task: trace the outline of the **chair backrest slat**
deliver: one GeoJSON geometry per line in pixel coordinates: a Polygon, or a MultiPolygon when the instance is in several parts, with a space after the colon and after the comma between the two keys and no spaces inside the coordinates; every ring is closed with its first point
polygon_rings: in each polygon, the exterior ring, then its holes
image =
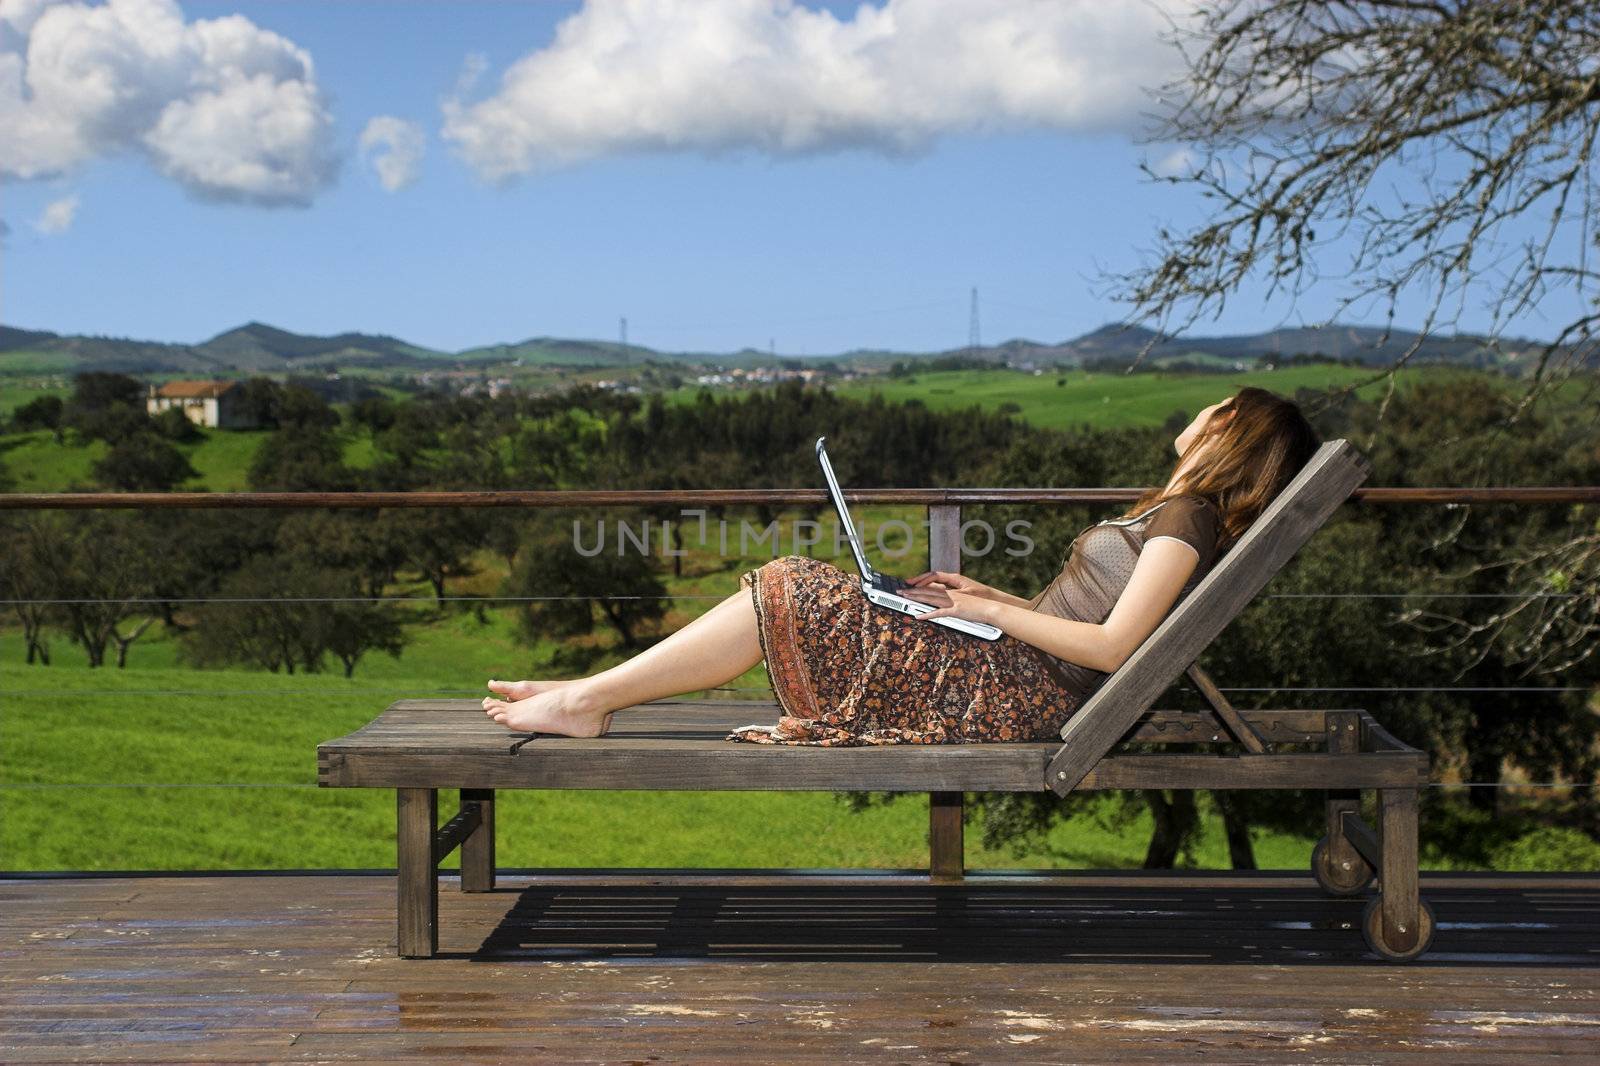
{"type": "Polygon", "coordinates": [[[1048,765],[1048,786],[1061,795],[1069,793],[1135,724],[1137,720],[1326,521],[1370,473],[1370,463],[1352,444],[1342,439],[1325,443],[1239,539],[1114,674],[1110,675],[1060,732],[1064,743],[1048,765]]]}

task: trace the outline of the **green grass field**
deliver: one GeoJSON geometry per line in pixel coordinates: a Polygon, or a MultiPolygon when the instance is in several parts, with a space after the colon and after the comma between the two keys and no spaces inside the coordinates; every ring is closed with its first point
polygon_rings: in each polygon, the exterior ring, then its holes
{"type": "Polygon", "coordinates": [[[0,353],[0,375],[21,375],[49,373],[70,374],[79,364],[77,357],[67,352],[36,351],[17,349],[0,353]]]}
{"type": "Polygon", "coordinates": [[[43,383],[42,379],[10,375],[0,375],[0,419],[9,419],[14,411],[39,396],[55,395],[65,399],[71,391],[62,380],[58,379],[50,383],[43,383]]]}
{"type": "MultiPolygon", "coordinates": [[[[94,488],[92,465],[108,451],[102,441],[79,442],[71,432],[64,443],[57,443],[50,431],[33,431],[25,433],[0,435],[0,458],[17,484],[18,492],[60,492],[75,486],[94,488]]],[[[176,445],[201,476],[179,487],[215,491],[242,491],[248,488],[247,474],[252,458],[270,431],[206,430],[202,439],[176,445]]],[[[361,430],[347,431],[345,462],[358,468],[370,465],[376,455],[370,435],[361,430]]]]}
{"type": "MultiPolygon", "coordinates": [[[[875,377],[838,382],[832,386],[839,395],[863,400],[875,392],[891,403],[917,399],[933,410],[962,409],[976,405],[993,411],[1008,403],[1018,406],[1017,418],[1040,428],[1149,426],[1162,424],[1175,410],[1192,415],[1245,385],[1256,385],[1290,396],[1300,387],[1319,388],[1350,385],[1373,376],[1369,371],[1334,365],[1315,365],[1270,371],[1262,370],[1228,374],[1213,373],[1135,374],[1091,373],[1079,370],[1033,374],[1010,370],[967,370],[920,372],[905,378],[875,377]]],[[[687,386],[664,394],[670,403],[692,403],[700,386],[687,386]]],[[[1431,369],[1401,372],[1402,384],[1416,380],[1419,375],[1453,371],[1431,369]]]]}
{"type": "Polygon", "coordinates": [[[840,395],[864,398],[875,390],[891,403],[917,398],[934,411],[977,406],[992,410],[1011,402],[1020,408],[1017,418],[1042,428],[1064,428],[1080,424],[1100,428],[1160,425],[1176,410],[1192,415],[1248,384],[1290,395],[1300,387],[1322,388],[1348,385],[1372,376],[1366,371],[1336,366],[1311,366],[1278,370],[1228,374],[1119,374],[1073,371],[1060,375],[1047,372],[1037,376],[1007,371],[943,371],[915,374],[911,378],[845,382],[836,387],[840,395]]]}

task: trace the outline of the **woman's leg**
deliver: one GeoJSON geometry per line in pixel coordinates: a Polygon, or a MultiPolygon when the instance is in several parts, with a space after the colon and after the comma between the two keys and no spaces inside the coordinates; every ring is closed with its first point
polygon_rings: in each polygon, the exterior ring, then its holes
{"type": "Polygon", "coordinates": [[[617,709],[678,694],[711,688],[737,678],[762,660],[752,589],[742,588],[680,630],[623,663],[587,678],[544,688],[515,703],[488,697],[482,702],[487,714],[510,729],[575,736],[597,736],[607,728],[611,713],[617,709]]]}
{"type": "MultiPolygon", "coordinates": [[[[486,686],[508,703],[523,701],[541,692],[566,686],[588,683],[592,678],[556,679],[511,681],[489,680],[486,686]]],[[[681,629],[636,658],[647,656],[657,648],[691,634],[697,633],[699,628],[730,603],[752,594],[742,589],[723,600],[709,611],[693,620],[681,629]]],[[[696,691],[692,687],[680,691],[696,691]]],[[[757,649],[759,660],[759,645],[757,649]]]]}

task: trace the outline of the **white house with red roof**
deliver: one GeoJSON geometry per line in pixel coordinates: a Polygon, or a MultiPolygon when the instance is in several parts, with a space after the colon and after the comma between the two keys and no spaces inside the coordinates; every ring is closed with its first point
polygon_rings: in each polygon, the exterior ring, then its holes
{"type": "Polygon", "coordinates": [[[187,418],[199,425],[217,428],[256,428],[256,420],[245,408],[242,386],[235,380],[176,380],[148,387],[147,410],[152,416],[170,408],[180,408],[187,418]]]}

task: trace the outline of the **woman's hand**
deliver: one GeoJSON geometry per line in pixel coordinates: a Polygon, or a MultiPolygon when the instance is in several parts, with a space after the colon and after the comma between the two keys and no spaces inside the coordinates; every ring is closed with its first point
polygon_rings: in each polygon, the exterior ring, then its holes
{"type": "MultiPolygon", "coordinates": [[[[977,593],[932,583],[918,587],[906,586],[897,593],[905,598],[935,606],[936,610],[915,617],[925,620],[941,617],[957,617],[971,621],[992,623],[996,603],[977,593]]],[[[971,582],[980,588],[989,589],[980,583],[971,582]]]]}
{"type": "MultiPolygon", "coordinates": [[[[957,573],[938,571],[929,571],[908,580],[904,593],[910,589],[920,589],[926,591],[943,591],[981,599],[997,606],[1004,605],[1033,609],[1032,602],[957,573]]],[[[962,613],[960,617],[973,618],[972,614],[962,613]]]]}
{"type": "Polygon", "coordinates": [[[998,598],[998,590],[981,582],[959,574],[940,571],[929,571],[907,580],[907,585],[935,589],[943,589],[991,600],[998,598]]]}

